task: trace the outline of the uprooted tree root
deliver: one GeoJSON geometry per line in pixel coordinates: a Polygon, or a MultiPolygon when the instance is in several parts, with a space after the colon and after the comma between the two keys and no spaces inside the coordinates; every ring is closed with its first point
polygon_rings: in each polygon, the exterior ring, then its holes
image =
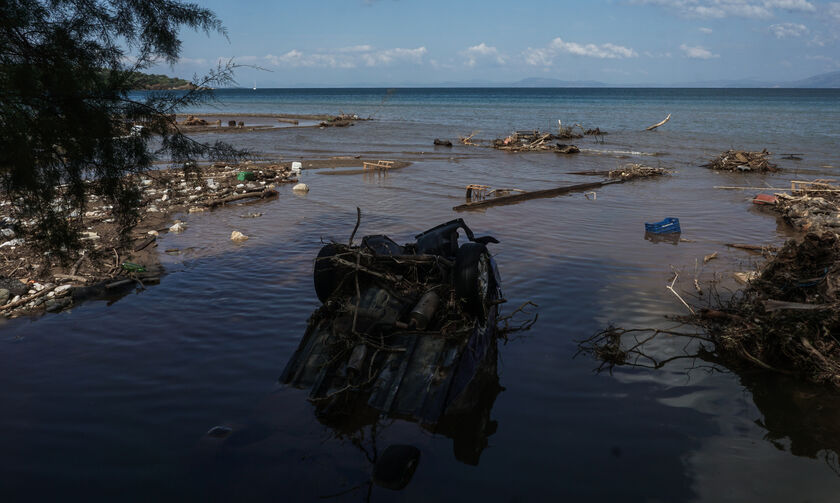
{"type": "MultiPolygon", "coordinates": [[[[623,365],[658,368],[676,358],[659,361],[645,352],[644,345],[660,334],[682,335],[706,343],[700,349],[718,362],[730,368],[757,367],[793,376],[816,383],[840,387],[840,312],[840,238],[834,233],[810,233],[800,242],[789,240],[748,285],[727,301],[716,300],[716,308],[695,309],[696,314],[682,319],[687,323],[702,329],[705,335],[688,334],[650,329],[618,329],[611,327],[580,343],[580,351],[592,355],[602,363],[600,369],[623,365]],[[632,343],[626,339],[625,334],[633,334],[632,343]],[[647,334],[643,339],[636,337],[641,333],[647,334]]],[[[682,354],[679,358],[693,358],[699,354],[682,354]]]]}

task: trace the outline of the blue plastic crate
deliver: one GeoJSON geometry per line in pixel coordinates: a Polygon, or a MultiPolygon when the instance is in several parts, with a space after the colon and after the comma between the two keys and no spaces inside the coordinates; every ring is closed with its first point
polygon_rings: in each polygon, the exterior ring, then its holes
{"type": "Polygon", "coordinates": [[[663,221],[654,223],[645,223],[645,228],[646,232],[657,234],[681,233],[680,223],[678,218],[667,217],[663,221]]]}

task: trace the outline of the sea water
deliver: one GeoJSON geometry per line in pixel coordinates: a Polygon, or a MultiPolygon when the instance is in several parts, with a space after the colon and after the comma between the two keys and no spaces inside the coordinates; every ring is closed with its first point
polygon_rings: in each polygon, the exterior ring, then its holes
{"type": "MultiPolygon", "coordinates": [[[[671,328],[686,309],[666,286],[677,276],[675,287],[693,305],[708,303],[710,280],[723,296],[736,287],[731,273],[753,270],[762,258],[724,246],[731,242],[777,245],[795,234],[785,223],[749,204],[755,191],[722,190],[720,186],[787,187],[792,179],[834,178],[840,163],[840,90],[579,89],[286,89],[217,91],[218,102],[188,112],[241,115],[246,124],[273,120],[245,114],[349,113],[374,119],[345,128],[277,128],[270,131],[197,134],[201,141],[225,140],[270,160],[300,161],[310,192],[302,196],[282,185],[279,198],[251,207],[180,216],[190,225],[185,233],[160,237],[161,259],[168,272],[159,285],[112,302],[89,302],[57,315],[6,321],[0,328],[0,427],[4,441],[0,456],[0,493],[6,501],[39,498],[150,500],[204,499],[310,501],[328,498],[346,501],[580,500],[601,501],[833,501],[840,488],[840,402],[833,392],[753,370],[734,372],[702,358],[683,358],[657,369],[620,368],[596,374],[597,361],[578,353],[579,342],[606,328],[671,328]],[[358,206],[363,214],[358,235],[386,233],[399,242],[409,242],[417,232],[462,216],[478,235],[491,234],[501,241],[490,247],[500,268],[507,312],[531,300],[540,317],[531,330],[499,347],[499,384],[505,388],[492,402],[479,434],[443,435],[408,421],[389,419],[340,428],[318,422],[305,390],[281,388],[276,380],[304,333],[308,316],[318,306],[311,275],[313,260],[324,240],[346,241],[353,229],[358,206]],[[573,172],[614,169],[630,161],[668,168],[671,176],[608,186],[587,197],[577,194],[466,213],[454,213],[469,183],[531,190],[596,180],[573,172]],[[458,144],[459,135],[491,140],[524,129],[555,130],[558,121],[606,130],[607,136],[574,140],[581,154],[511,153],[458,144]],[[421,450],[420,462],[409,486],[398,492],[370,485],[372,462],[390,444],[412,444],[421,450]],[[386,174],[324,176],[306,166],[307,159],[343,156],[412,161],[412,166],[386,174]],[[773,174],[716,173],[700,166],[730,148],[771,151],[783,171],[773,174]],[[644,223],[679,217],[683,242],[646,241],[644,223]],[[221,423],[245,432],[220,450],[202,440],[205,432],[221,423]],[[234,229],[251,237],[242,245],[227,239],[234,229]],[[434,138],[453,139],[454,148],[432,146],[434,138]],[[644,131],[670,114],[672,120],[655,131],[644,131]],[[694,289],[695,276],[706,291],[701,297],[694,289]],[[703,257],[715,251],[719,258],[703,265],[703,257]],[[256,209],[262,218],[239,218],[256,209]]],[[[648,346],[656,361],[697,352],[685,338],[662,336],[648,346]]]]}

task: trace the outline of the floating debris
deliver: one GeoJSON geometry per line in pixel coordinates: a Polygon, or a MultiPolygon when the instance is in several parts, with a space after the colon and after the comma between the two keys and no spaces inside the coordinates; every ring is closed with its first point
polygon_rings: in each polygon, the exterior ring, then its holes
{"type": "Polygon", "coordinates": [[[777,165],[769,162],[768,158],[771,154],[765,149],[759,152],[753,151],[743,151],[729,150],[723,153],[715,159],[702,166],[715,170],[749,172],[773,172],[778,171],[777,165]]]}
{"type": "Polygon", "coordinates": [[[611,179],[615,179],[628,180],[632,179],[668,175],[669,171],[663,168],[658,167],[656,168],[634,163],[623,165],[622,167],[608,172],[607,177],[611,179]]]}

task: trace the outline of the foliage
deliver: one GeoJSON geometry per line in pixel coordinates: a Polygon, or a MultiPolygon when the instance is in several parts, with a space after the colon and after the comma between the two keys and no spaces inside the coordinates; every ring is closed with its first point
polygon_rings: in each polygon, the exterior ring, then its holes
{"type": "Polygon", "coordinates": [[[137,221],[141,196],[133,176],[148,170],[156,159],[169,158],[175,165],[194,166],[197,159],[229,159],[241,154],[223,143],[201,144],[182,134],[174,120],[177,109],[212,99],[208,86],[231,83],[234,64],[220,65],[195,83],[197,88],[182,92],[130,93],[135,84],[134,73],[158,62],[176,63],[181,47],[178,30],[183,27],[226,35],[223,27],[211,10],[174,0],[4,0],[0,5],[0,195],[11,202],[19,231],[41,248],[66,258],[76,249],[88,199],[94,193],[108,201],[124,236],[137,221]]]}
{"type": "Polygon", "coordinates": [[[140,72],[134,72],[131,77],[133,81],[132,87],[135,89],[152,90],[179,89],[190,89],[193,87],[192,83],[186,80],[161,74],[151,74],[140,72]]]}

